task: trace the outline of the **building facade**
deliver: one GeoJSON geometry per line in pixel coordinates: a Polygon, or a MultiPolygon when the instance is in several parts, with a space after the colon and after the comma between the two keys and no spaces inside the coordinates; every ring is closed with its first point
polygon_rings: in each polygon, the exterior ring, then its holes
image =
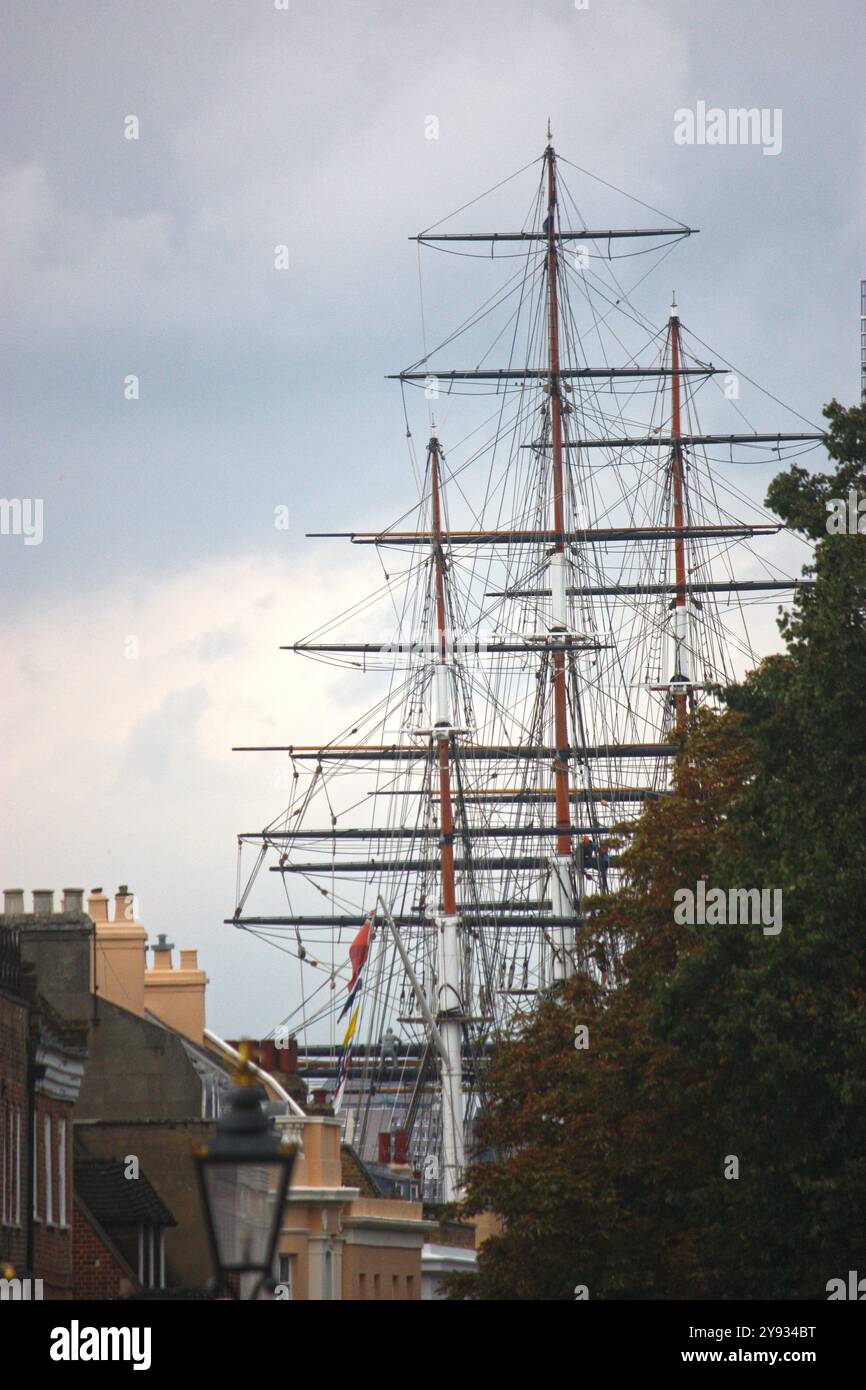
{"type": "MultiPolygon", "coordinates": [[[[239,1059],[237,1047],[208,1030],[205,1011],[207,978],[193,949],[183,949],[176,964],[173,945],[158,935],[149,965],[146,929],[135,918],[133,895],[121,884],[111,915],[108,895],[95,888],[84,906],[82,890],[65,890],[61,912],[54,912],[52,892],[34,893],[34,912],[24,913],[23,893],[7,891],[0,947],[0,1259],[44,1279],[46,1297],[105,1298],[203,1291],[212,1271],[191,1158],[192,1148],[211,1139],[239,1059]]],[[[432,1274],[468,1261],[472,1227],[463,1228],[460,1251],[439,1252],[438,1222],[426,1219],[415,1178],[396,1145],[368,1164],[343,1139],[342,1124],[318,1093],[311,1104],[297,1069],[297,1049],[266,1039],[252,1045],[253,1067],[266,1090],[269,1113],[300,1149],[279,1233],[277,1298],[305,1301],[414,1301],[435,1295],[432,1274]]]]}

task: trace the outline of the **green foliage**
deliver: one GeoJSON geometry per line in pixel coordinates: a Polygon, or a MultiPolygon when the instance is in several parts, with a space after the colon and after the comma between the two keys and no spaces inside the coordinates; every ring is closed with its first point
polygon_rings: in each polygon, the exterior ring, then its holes
{"type": "Polygon", "coordinates": [[[580,945],[598,959],[611,933],[626,944],[621,977],[609,992],[582,974],[541,1005],[519,1039],[500,1047],[491,1069],[491,1108],[482,1125],[482,1143],[498,1157],[473,1164],[467,1178],[468,1209],[499,1213],[505,1230],[482,1248],[478,1274],[452,1281],[453,1296],[493,1299],[573,1299],[575,1285],[587,1284],[590,1298],[824,1298],[827,1280],[864,1265],[862,1232],[866,1223],[866,659],[866,536],[826,533],[827,502],[852,488],[866,496],[866,409],[826,409],[832,474],[811,476],[796,467],[774,479],[767,500],[785,522],[815,540],[814,587],[798,591],[790,616],[779,621],[786,648],[725,692],[726,712],[695,716],[675,776],[675,793],[647,810],[624,854],[628,881],[621,891],[595,902],[580,945]],[[763,935],[759,926],[691,927],[673,922],[673,894],[702,875],[714,886],[782,889],[783,925],[780,935],[763,935]],[[739,1179],[724,1178],[726,1155],[739,1157],[739,1179]],[[589,1048],[573,1047],[578,1022],[589,1028],[589,1048]]]}

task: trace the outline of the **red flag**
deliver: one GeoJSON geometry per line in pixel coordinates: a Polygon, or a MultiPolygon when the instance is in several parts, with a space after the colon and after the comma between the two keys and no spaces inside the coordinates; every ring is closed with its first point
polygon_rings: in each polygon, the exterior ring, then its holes
{"type": "Polygon", "coordinates": [[[349,955],[352,966],[352,976],[348,985],[349,993],[353,989],[357,981],[359,973],[367,958],[372,920],[372,912],[349,947],[349,955]]]}

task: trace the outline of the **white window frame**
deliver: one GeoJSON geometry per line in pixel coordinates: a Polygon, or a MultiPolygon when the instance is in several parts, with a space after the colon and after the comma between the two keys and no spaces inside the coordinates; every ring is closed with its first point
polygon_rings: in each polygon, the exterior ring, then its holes
{"type": "Polygon", "coordinates": [[[16,1104],[13,1108],[15,1122],[14,1153],[14,1211],[9,1214],[13,1216],[13,1224],[17,1227],[21,1227],[21,1106],[16,1104]]]}
{"type": "Polygon", "coordinates": [[[62,1229],[66,1229],[68,1224],[67,1219],[67,1126],[65,1117],[58,1117],[58,1224],[62,1229]]]}
{"type": "Polygon", "coordinates": [[[45,1160],[45,1223],[50,1226],[54,1224],[53,1184],[52,1126],[50,1113],[46,1113],[43,1118],[44,1156],[45,1160]]]}
{"type": "Polygon", "coordinates": [[[286,1287],[288,1291],[288,1298],[286,1301],[294,1300],[293,1283],[294,1255],[288,1253],[284,1253],[280,1252],[278,1256],[278,1266],[279,1276],[277,1283],[286,1287]]]}
{"type": "Polygon", "coordinates": [[[0,1109],[0,1221],[4,1225],[10,1224],[7,1220],[7,1207],[8,1203],[7,1186],[7,1138],[8,1116],[10,1104],[4,1100],[0,1109]]]}
{"type": "Polygon", "coordinates": [[[39,1166],[38,1155],[39,1151],[38,1138],[37,1112],[34,1105],[32,1116],[32,1156],[33,1220],[37,1223],[41,1222],[38,1199],[39,1195],[38,1172],[39,1166]]]}

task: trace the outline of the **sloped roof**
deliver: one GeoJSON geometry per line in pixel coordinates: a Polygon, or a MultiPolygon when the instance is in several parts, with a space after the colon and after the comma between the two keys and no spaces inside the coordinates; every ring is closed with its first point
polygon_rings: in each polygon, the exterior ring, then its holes
{"type": "Polygon", "coordinates": [[[119,1160],[91,1159],[76,1158],[74,1164],[74,1181],[76,1191],[99,1222],[106,1227],[144,1223],[161,1226],[176,1226],[177,1222],[141,1169],[137,1179],[126,1178],[124,1163],[119,1160]]]}
{"type": "Polygon", "coordinates": [[[37,993],[36,1001],[40,1031],[43,1040],[53,1046],[64,1050],[68,1055],[83,1059],[88,1057],[88,1042],[89,1024],[84,1020],[70,1020],[63,1017],[41,993],[37,993]]]}
{"type": "Polygon", "coordinates": [[[383,1194],[367,1167],[352,1146],[344,1142],[341,1146],[341,1174],[343,1185],[351,1187],[357,1187],[362,1195],[380,1198],[383,1194]]]}

